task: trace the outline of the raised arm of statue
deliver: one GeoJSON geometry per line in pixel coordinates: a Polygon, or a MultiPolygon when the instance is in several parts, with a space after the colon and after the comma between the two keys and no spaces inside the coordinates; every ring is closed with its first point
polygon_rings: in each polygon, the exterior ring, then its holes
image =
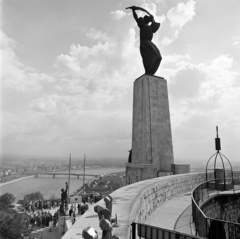
{"type": "Polygon", "coordinates": [[[140,10],[147,13],[149,15],[148,19],[149,17],[149,22],[154,23],[155,23],[155,21],[153,15],[151,15],[148,11],[141,7],[133,6],[125,8],[127,9],[131,9],[133,13],[134,18],[140,27],[141,27],[142,23],[143,22],[139,22],[139,19],[136,13],[136,10],[140,10]]]}
{"type": "Polygon", "coordinates": [[[136,9],[136,7],[135,6],[131,6],[133,7],[129,7],[125,9],[131,9],[133,13],[134,18],[138,24],[138,17],[135,11],[136,9]]]}

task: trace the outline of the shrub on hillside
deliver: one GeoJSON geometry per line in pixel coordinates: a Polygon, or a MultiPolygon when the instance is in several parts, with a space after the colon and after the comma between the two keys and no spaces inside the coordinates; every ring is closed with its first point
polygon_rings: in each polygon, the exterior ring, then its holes
{"type": "Polygon", "coordinates": [[[10,214],[6,212],[2,211],[0,211],[0,238],[9,239],[15,239],[20,238],[18,239],[24,238],[28,238],[31,232],[28,221],[25,221],[23,217],[21,216],[24,214],[20,213],[22,214],[15,213],[17,214],[10,214]]]}
{"type": "Polygon", "coordinates": [[[43,194],[38,191],[36,192],[25,195],[24,196],[23,200],[19,200],[18,203],[25,205],[26,205],[31,201],[33,202],[39,200],[44,200],[44,198],[43,194]]]}
{"type": "Polygon", "coordinates": [[[6,193],[0,196],[0,209],[5,209],[9,207],[10,207],[10,205],[14,203],[15,199],[15,196],[11,193],[6,193]]]}

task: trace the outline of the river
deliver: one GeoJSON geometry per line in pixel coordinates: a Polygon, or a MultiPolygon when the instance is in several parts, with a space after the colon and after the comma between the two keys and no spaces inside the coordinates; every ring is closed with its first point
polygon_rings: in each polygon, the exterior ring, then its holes
{"type": "MultiPolygon", "coordinates": [[[[54,179],[53,176],[45,175],[39,175],[38,178],[33,177],[29,177],[24,179],[18,180],[1,185],[0,186],[0,195],[6,193],[6,192],[11,193],[16,197],[16,201],[23,198],[23,196],[30,193],[39,191],[43,194],[45,199],[49,199],[52,194],[54,194],[56,198],[60,198],[61,192],[61,188],[65,188],[65,184],[68,180],[68,176],[56,176],[54,179]]],[[[94,174],[99,175],[104,174],[108,174],[116,172],[121,172],[125,171],[125,168],[98,168],[90,169],[86,168],[86,174],[94,174]]],[[[78,189],[82,186],[83,182],[83,178],[81,176],[78,180],[76,176],[71,176],[70,189],[70,194],[78,189]]],[[[94,177],[85,176],[85,182],[94,177]]],[[[71,173],[83,173],[83,171],[77,171],[75,170],[71,173]]]]}

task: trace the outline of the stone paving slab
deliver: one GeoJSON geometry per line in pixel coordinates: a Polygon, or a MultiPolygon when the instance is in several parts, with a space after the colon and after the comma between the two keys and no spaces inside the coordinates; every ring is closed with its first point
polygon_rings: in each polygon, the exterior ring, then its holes
{"type": "MultiPolygon", "coordinates": [[[[174,230],[176,222],[177,222],[179,218],[183,213],[191,204],[191,195],[192,194],[188,193],[186,194],[180,195],[167,201],[161,205],[157,208],[155,210],[146,220],[144,223],[150,225],[167,229],[174,230]]],[[[181,223],[179,220],[179,226],[188,224],[189,226],[190,220],[188,216],[186,216],[181,218],[181,223]]]]}
{"type": "Polygon", "coordinates": [[[192,218],[192,205],[189,205],[185,210],[180,216],[176,222],[174,228],[174,230],[180,232],[191,235],[193,234],[192,229],[191,222],[192,224],[191,216],[192,218]]]}

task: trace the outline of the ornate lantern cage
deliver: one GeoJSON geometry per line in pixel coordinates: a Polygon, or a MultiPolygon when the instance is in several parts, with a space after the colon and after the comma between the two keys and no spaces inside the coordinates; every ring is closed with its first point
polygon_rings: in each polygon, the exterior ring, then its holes
{"type": "Polygon", "coordinates": [[[210,157],[207,163],[206,168],[206,181],[208,181],[208,165],[212,158],[214,158],[214,176],[215,182],[211,183],[210,183],[210,188],[212,184],[212,187],[218,190],[229,190],[233,189],[234,191],[234,180],[232,166],[230,162],[227,157],[220,153],[221,148],[221,144],[220,139],[218,136],[218,126],[216,126],[216,132],[217,136],[215,139],[215,148],[217,152],[210,157]],[[222,168],[216,168],[217,160],[220,159],[222,163],[222,168]],[[230,171],[227,171],[224,162],[224,158],[226,162],[227,161],[230,166],[230,171]]]}

